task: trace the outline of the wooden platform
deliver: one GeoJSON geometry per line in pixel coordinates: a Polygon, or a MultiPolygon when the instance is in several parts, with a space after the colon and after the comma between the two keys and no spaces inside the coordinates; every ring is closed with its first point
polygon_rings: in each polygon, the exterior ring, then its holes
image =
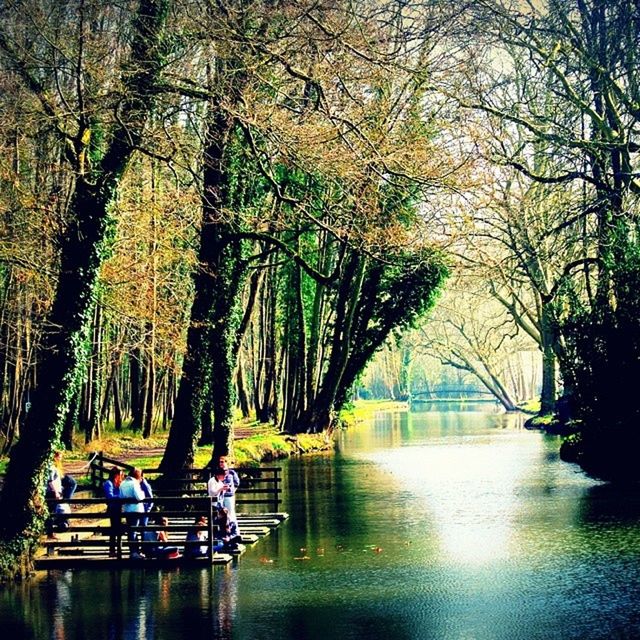
{"type": "MultiPolygon", "coordinates": [[[[211,556],[206,556],[195,558],[183,556],[185,531],[193,523],[188,517],[182,516],[172,517],[166,529],[169,537],[168,545],[177,546],[181,554],[179,558],[156,558],[130,559],[124,550],[121,558],[109,557],[109,523],[107,519],[95,520],[87,520],[88,526],[75,527],[73,531],[58,533],[55,540],[43,539],[41,548],[34,561],[36,570],[77,569],[137,569],[153,567],[170,568],[179,566],[188,567],[201,567],[228,563],[243,553],[246,547],[254,544],[288,518],[288,514],[275,512],[262,514],[238,514],[238,522],[242,543],[237,551],[232,553],[215,553],[211,556]]],[[[121,541],[126,548],[126,534],[121,541]]]]}

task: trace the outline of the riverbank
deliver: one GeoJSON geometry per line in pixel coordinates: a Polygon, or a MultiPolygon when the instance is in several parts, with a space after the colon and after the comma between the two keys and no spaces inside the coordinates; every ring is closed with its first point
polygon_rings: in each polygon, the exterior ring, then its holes
{"type": "MultiPolygon", "coordinates": [[[[290,435],[277,433],[274,426],[267,429],[248,429],[244,426],[240,437],[234,440],[232,455],[236,466],[254,466],[295,455],[329,451],[333,449],[333,439],[326,434],[308,434],[290,435]]],[[[135,466],[150,468],[157,467],[162,459],[168,437],[167,433],[158,434],[146,439],[135,433],[125,431],[118,433],[108,433],[105,437],[79,446],[72,451],[66,452],[64,464],[66,472],[79,477],[87,472],[87,460],[93,452],[100,451],[107,456],[135,466]]],[[[203,467],[210,461],[212,448],[208,445],[196,448],[194,466],[203,467]]],[[[0,483],[9,459],[4,457],[0,462],[0,483]]]]}
{"type": "MultiPolygon", "coordinates": [[[[256,466],[261,463],[270,462],[291,456],[317,452],[325,452],[333,449],[333,440],[325,434],[305,434],[293,435],[265,432],[253,434],[249,432],[234,440],[232,455],[234,465],[239,467],[256,466]]],[[[101,451],[107,456],[138,467],[153,468],[159,465],[164,453],[167,437],[159,437],[144,439],[128,435],[115,439],[109,438],[94,442],[86,446],[79,462],[86,465],[86,457],[93,451],[101,451]]],[[[212,449],[210,445],[196,447],[194,462],[195,468],[202,468],[210,461],[212,449]]],[[[69,472],[73,472],[74,462],[71,458],[66,466],[69,472]]],[[[69,458],[78,457],[70,453],[69,458]]]]}
{"type": "MultiPolygon", "coordinates": [[[[275,426],[246,421],[240,421],[233,427],[236,435],[233,445],[233,456],[235,466],[252,466],[296,455],[315,453],[325,453],[334,449],[333,437],[329,433],[292,435],[279,433],[275,426]]],[[[130,435],[118,436],[101,440],[84,446],[85,455],[92,451],[100,450],[110,457],[116,458],[138,466],[153,467],[158,465],[162,457],[167,438],[165,434],[147,440],[130,435]]],[[[408,411],[408,403],[388,400],[360,400],[340,414],[340,423],[343,429],[372,419],[377,412],[408,411]]],[[[211,446],[196,447],[194,465],[201,468],[207,464],[211,456],[211,446]]]]}
{"type": "Polygon", "coordinates": [[[344,428],[348,428],[362,422],[373,419],[376,413],[383,412],[400,412],[409,410],[408,402],[392,400],[358,400],[348,408],[343,410],[340,414],[340,423],[344,428]]]}

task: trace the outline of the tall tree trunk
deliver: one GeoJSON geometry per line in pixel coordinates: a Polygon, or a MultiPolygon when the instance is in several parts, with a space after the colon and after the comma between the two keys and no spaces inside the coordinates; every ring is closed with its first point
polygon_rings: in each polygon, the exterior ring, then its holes
{"type": "Polygon", "coordinates": [[[114,428],[116,432],[122,431],[123,425],[123,415],[121,403],[119,376],[114,372],[113,383],[113,394],[114,416],[114,428]]]}
{"type": "Polygon", "coordinates": [[[238,404],[243,417],[244,419],[249,418],[250,414],[250,410],[249,399],[246,388],[244,369],[241,358],[239,358],[236,374],[236,383],[238,399],[238,404]]]}
{"type": "Polygon", "coordinates": [[[306,428],[301,422],[307,405],[306,388],[306,369],[305,365],[306,341],[305,322],[301,288],[302,284],[301,271],[299,265],[293,264],[290,268],[288,291],[289,295],[286,307],[286,322],[284,344],[284,356],[286,360],[285,370],[282,413],[280,425],[281,430],[288,433],[298,433],[306,428]]]}
{"type": "Polygon", "coordinates": [[[145,405],[143,423],[143,438],[150,438],[153,427],[153,420],[155,408],[155,390],[156,382],[155,359],[152,349],[147,355],[146,371],[145,382],[145,405]]]}
{"type": "Polygon", "coordinates": [[[266,423],[276,419],[276,340],[275,336],[276,328],[275,320],[278,296],[275,284],[276,278],[275,269],[269,268],[264,279],[260,294],[260,310],[257,339],[258,343],[256,372],[254,378],[254,393],[256,409],[256,417],[259,422],[266,423]]]}
{"type": "Polygon", "coordinates": [[[141,348],[136,348],[129,354],[130,400],[131,422],[130,420],[129,428],[134,431],[139,431],[142,427],[144,408],[144,368],[142,362],[143,355],[141,348]]]}
{"type": "Polygon", "coordinates": [[[549,311],[545,305],[542,309],[541,325],[540,330],[542,357],[542,386],[540,399],[541,409],[541,413],[545,414],[553,412],[555,408],[557,392],[557,368],[555,350],[554,351],[555,332],[553,327],[552,320],[549,316],[549,311]]]}
{"type": "MultiPolygon", "coordinates": [[[[195,452],[195,445],[202,428],[202,420],[205,401],[211,392],[211,375],[213,357],[211,324],[215,321],[227,321],[224,316],[213,317],[218,287],[224,286],[224,275],[216,270],[228,239],[221,235],[221,210],[227,185],[223,158],[233,126],[233,118],[212,103],[207,134],[204,174],[204,193],[202,199],[202,220],[198,258],[199,266],[193,277],[195,293],[192,305],[187,336],[187,345],[174,413],[166,449],[159,468],[169,477],[192,465],[195,452]]],[[[216,379],[216,385],[230,382],[216,379]]]]}
{"type": "Polygon", "coordinates": [[[307,429],[314,433],[318,433],[330,427],[333,422],[333,413],[337,396],[340,389],[345,388],[343,377],[349,358],[356,307],[364,279],[366,259],[353,252],[347,262],[343,277],[340,281],[340,287],[336,307],[330,357],[328,365],[319,390],[314,400],[308,419],[307,429]]]}

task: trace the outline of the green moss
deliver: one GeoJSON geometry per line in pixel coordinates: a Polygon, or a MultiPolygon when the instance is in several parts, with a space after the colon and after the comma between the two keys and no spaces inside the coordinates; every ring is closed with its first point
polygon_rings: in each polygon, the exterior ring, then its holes
{"type": "Polygon", "coordinates": [[[352,426],[363,421],[372,419],[377,412],[384,411],[407,411],[408,407],[407,403],[393,400],[358,400],[352,405],[340,412],[340,421],[347,427],[352,426]]]}
{"type": "Polygon", "coordinates": [[[34,531],[33,535],[0,542],[0,584],[6,583],[27,578],[33,569],[32,559],[38,544],[39,535],[34,531]]]}
{"type": "Polygon", "coordinates": [[[550,426],[557,422],[555,415],[551,413],[547,414],[537,415],[531,418],[528,423],[531,428],[542,428],[550,426]]]}
{"type": "Polygon", "coordinates": [[[540,402],[539,398],[535,399],[530,399],[526,401],[522,402],[518,404],[518,408],[522,411],[526,413],[533,414],[538,414],[540,411],[540,402]]]}

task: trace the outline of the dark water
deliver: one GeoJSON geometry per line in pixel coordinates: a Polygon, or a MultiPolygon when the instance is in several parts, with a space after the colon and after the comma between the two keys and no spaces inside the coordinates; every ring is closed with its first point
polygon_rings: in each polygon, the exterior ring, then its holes
{"type": "Polygon", "coordinates": [[[293,460],[285,464],[287,522],[245,554],[236,565],[222,568],[133,572],[66,572],[45,574],[25,585],[0,592],[0,626],[2,638],[101,639],[201,638],[260,639],[380,638],[389,639],[580,639],[640,637],[640,501],[636,491],[596,483],[557,459],[558,441],[521,429],[521,418],[487,413],[430,411],[410,414],[385,414],[340,436],[338,455],[293,460]]]}

